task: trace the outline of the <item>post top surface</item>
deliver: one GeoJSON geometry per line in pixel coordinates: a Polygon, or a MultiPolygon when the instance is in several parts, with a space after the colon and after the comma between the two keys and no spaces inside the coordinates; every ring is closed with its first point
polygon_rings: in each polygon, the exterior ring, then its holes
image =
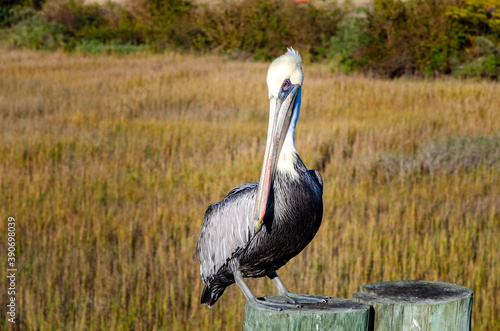
{"type": "MultiPolygon", "coordinates": [[[[322,311],[324,312],[328,311],[329,314],[334,313],[340,313],[362,311],[366,311],[370,309],[370,306],[365,304],[354,301],[348,299],[340,298],[329,298],[327,303],[318,302],[320,303],[304,302],[299,303],[303,306],[300,308],[296,308],[286,309],[281,312],[290,313],[298,313],[302,314],[307,313],[318,313],[322,311]]],[[[278,296],[265,296],[266,301],[277,302],[282,302],[278,296]]],[[[262,310],[268,310],[264,308],[251,306],[253,309],[262,310]]],[[[247,306],[249,305],[247,302],[247,306]]]]}
{"type": "Polygon", "coordinates": [[[391,281],[374,283],[361,286],[360,293],[355,293],[354,298],[368,295],[373,299],[382,301],[386,300],[403,303],[411,303],[420,304],[437,303],[456,300],[468,297],[473,293],[471,289],[463,286],[449,283],[427,281],[415,280],[403,280],[399,281],[391,281]]]}

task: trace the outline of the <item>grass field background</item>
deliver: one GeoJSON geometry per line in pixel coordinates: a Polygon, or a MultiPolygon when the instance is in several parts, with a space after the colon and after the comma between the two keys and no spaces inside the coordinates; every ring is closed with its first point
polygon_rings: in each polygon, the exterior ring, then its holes
{"type": "MultiPolygon", "coordinates": [[[[174,54],[97,57],[28,51],[3,51],[0,56],[0,231],[5,234],[8,216],[16,217],[18,252],[18,329],[49,330],[150,330],[241,329],[245,300],[237,286],[230,287],[212,310],[198,304],[202,286],[194,256],[198,235],[206,208],[240,183],[258,180],[266,136],[268,109],[266,79],[267,64],[174,54]]],[[[420,279],[457,283],[474,289],[473,330],[493,330],[500,325],[500,115],[500,87],[499,83],[450,80],[377,80],[356,76],[332,75],[326,64],[305,65],[302,109],[296,133],[296,146],[307,167],[321,171],[324,182],[324,219],[316,238],[302,253],[280,270],[280,277],[291,291],[349,298],[364,283],[403,279],[420,279]]],[[[260,296],[275,292],[269,279],[249,280],[250,287],[260,296]]],[[[7,289],[5,268],[0,269],[0,288],[7,289]]],[[[0,246],[0,256],[6,257],[6,242],[0,246]]],[[[6,290],[0,290],[2,303],[7,303],[6,290]]],[[[8,324],[3,310],[0,328],[8,324]]]]}

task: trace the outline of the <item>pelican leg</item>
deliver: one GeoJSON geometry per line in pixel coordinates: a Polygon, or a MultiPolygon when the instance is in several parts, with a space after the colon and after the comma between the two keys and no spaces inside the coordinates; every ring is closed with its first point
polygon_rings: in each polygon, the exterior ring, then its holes
{"type": "Polygon", "coordinates": [[[319,296],[315,295],[299,294],[291,292],[286,288],[281,280],[278,276],[276,272],[268,276],[272,281],[278,292],[278,295],[284,298],[285,301],[289,303],[314,303],[319,302],[326,303],[332,297],[326,296],[319,296]]]}
{"type": "Polygon", "coordinates": [[[241,271],[237,271],[233,273],[234,275],[235,281],[242,291],[246,298],[249,304],[254,306],[263,308],[268,309],[281,310],[286,309],[301,308],[301,305],[285,302],[276,302],[266,301],[258,298],[253,294],[248,286],[244,280],[243,276],[241,271]]]}

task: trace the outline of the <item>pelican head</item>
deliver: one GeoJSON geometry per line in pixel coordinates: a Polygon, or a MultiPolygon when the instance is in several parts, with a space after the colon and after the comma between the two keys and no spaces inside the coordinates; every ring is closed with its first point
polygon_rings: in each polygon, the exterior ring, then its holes
{"type": "Polygon", "coordinates": [[[303,81],[303,75],[301,62],[301,58],[298,52],[290,48],[285,54],[279,57],[272,62],[268,70],[267,81],[270,103],[270,112],[268,132],[266,148],[260,178],[254,213],[254,225],[259,230],[266,212],[268,200],[271,188],[275,175],[278,162],[285,169],[289,168],[293,175],[293,164],[286,168],[286,163],[281,161],[285,158],[285,153],[291,150],[296,152],[294,145],[294,133],[300,110],[301,88],[303,81]],[[284,145],[287,147],[282,151],[284,145]]]}

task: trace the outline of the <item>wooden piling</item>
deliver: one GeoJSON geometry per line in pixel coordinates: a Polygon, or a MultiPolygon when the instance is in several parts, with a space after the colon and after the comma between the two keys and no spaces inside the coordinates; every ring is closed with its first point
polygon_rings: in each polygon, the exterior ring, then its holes
{"type": "MultiPolygon", "coordinates": [[[[362,331],[369,330],[370,322],[370,312],[371,306],[346,299],[338,298],[330,298],[327,303],[302,303],[302,308],[285,309],[281,311],[255,307],[247,303],[245,310],[244,331],[295,330],[345,330],[362,331]]],[[[266,301],[280,302],[277,296],[265,297],[266,301]]]]}
{"type": "Polygon", "coordinates": [[[374,331],[406,330],[413,331],[450,331],[471,330],[471,317],[473,297],[473,293],[468,287],[447,283],[424,281],[390,281],[370,284],[361,286],[360,292],[354,294],[353,299],[361,303],[372,305],[374,309],[374,331]]]}

